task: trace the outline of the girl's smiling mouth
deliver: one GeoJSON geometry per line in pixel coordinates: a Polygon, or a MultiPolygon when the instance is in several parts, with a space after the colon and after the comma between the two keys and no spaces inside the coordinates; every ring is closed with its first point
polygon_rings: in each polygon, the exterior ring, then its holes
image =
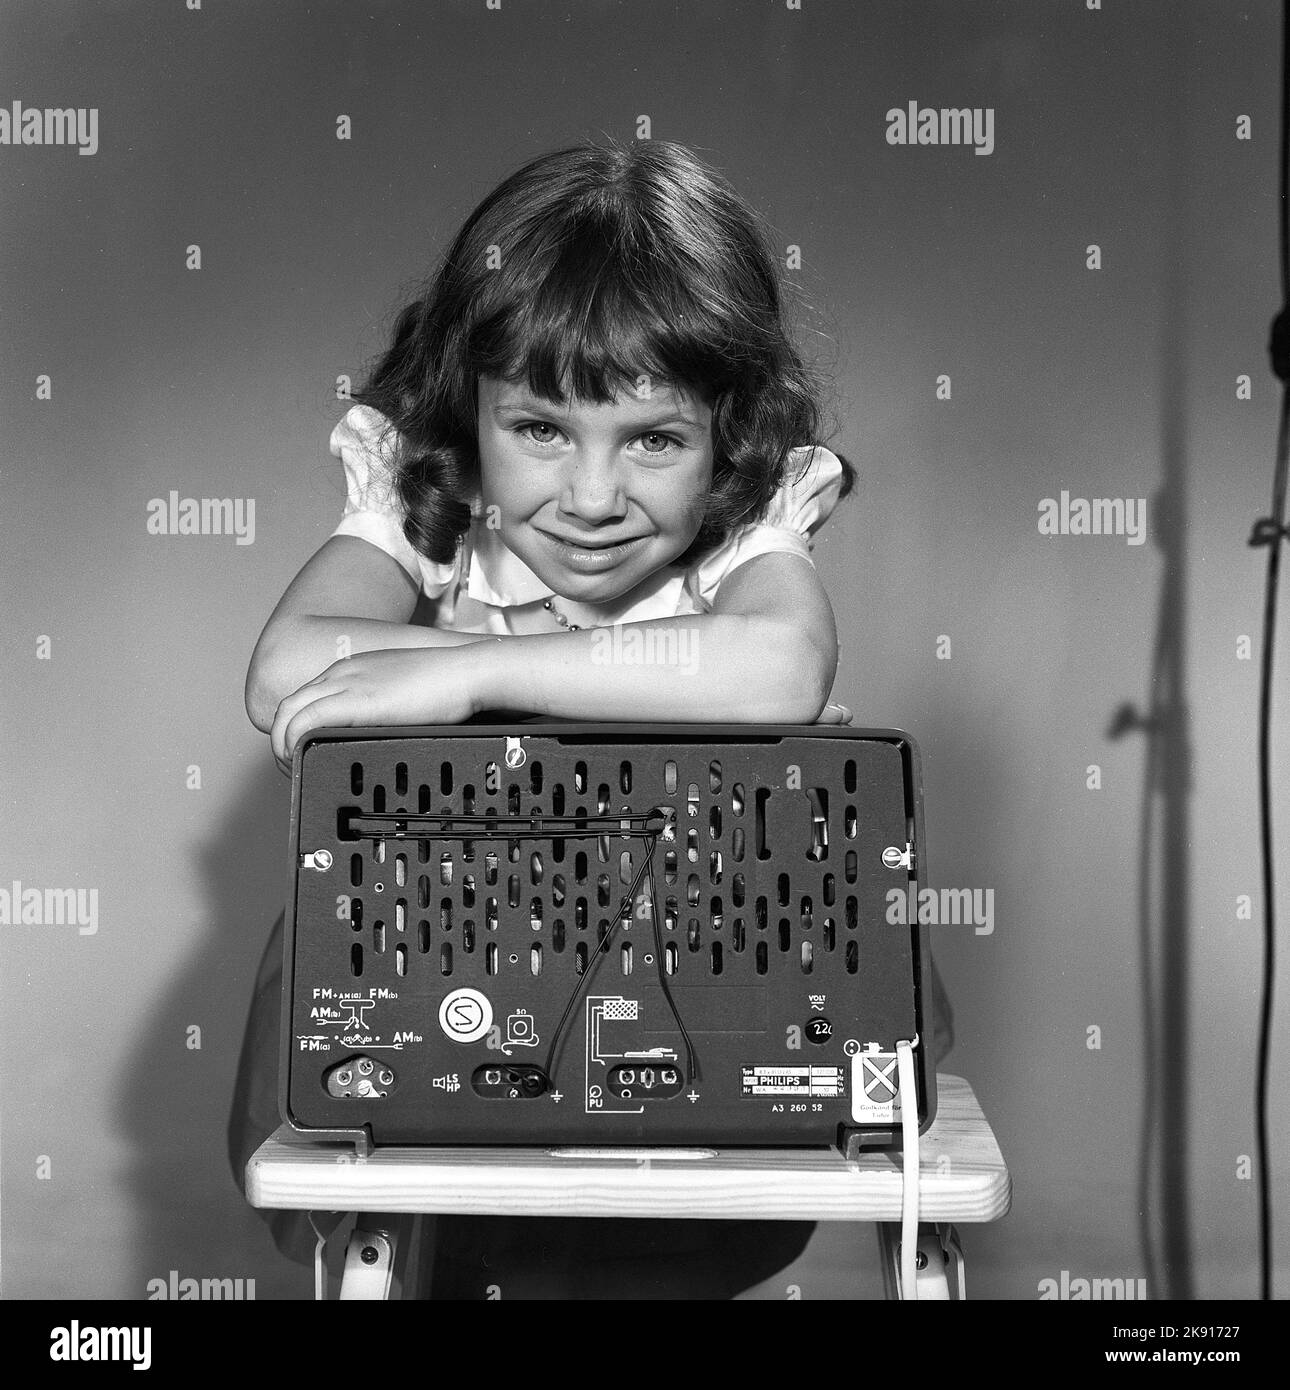
{"type": "Polygon", "coordinates": [[[648,537],[640,536],[610,543],[594,543],[583,540],[573,541],[549,532],[538,530],[539,534],[547,541],[562,565],[577,572],[586,573],[598,572],[613,568],[631,556],[647,541],[648,537]]]}

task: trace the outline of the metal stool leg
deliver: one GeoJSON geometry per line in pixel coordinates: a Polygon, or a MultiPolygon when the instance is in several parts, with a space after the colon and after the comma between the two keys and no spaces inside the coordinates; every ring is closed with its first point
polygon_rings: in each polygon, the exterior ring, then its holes
{"type": "MultiPolygon", "coordinates": [[[[964,1257],[956,1229],[950,1224],[919,1224],[916,1283],[918,1300],[939,1301],[957,1301],[966,1299],[964,1257]]],[[[885,1296],[893,1301],[903,1298],[900,1282],[900,1224],[883,1222],[878,1226],[883,1270],[885,1296]]]]}
{"type": "Polygon", "coordinates": [[[409,1272],[415,1273],[417,1262],[408,1260],[418,1233],[419,1217],[409,1214],[372,1214],[360,1215],[348,1241],[340,1294],[340,1300],[387,1300],[415,1296],[415,1290],[406,1287],[409,1272]]]}

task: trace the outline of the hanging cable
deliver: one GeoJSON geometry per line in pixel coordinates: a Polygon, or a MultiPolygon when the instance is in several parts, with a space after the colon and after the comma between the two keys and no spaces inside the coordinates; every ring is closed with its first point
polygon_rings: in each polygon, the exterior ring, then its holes
{"type": "Polygon", "coordinates": [[[912,1047],[910,1041],[897,1041],[896,1046],[902,1141],[902,1206],[900,1260],[900,1286],[902,1299],[911,1301],[918,1300],[917,1268],[920,1195],[920,1159],[916,1075],[912,1047]]]}
{"type": "Polygon", "coordinates": [[[1270,516],[1256,520],[1248,544],[1268,547],[1260,674],[1258,753],[1261,857],[1264,910],[1264,943],[1255,1104],[1259,1210],[1260,1299],[1272,1299],[1272,1225],[1267,1114],[1275,975],[1275,931],[1270,760],[1273,662],[1282,542],[1290,537],[1285,521],[1287,474],[1290,464],[1290,177],[1290,0],[1283,0],[1279,174],[1279,223],[1278,244],[1282,306],[1272,323],[1269,348],[1272,369],[1283,385],[1270,516]]]}
{"type": "Polygon", "coordinates": [[[326,1247],[327,1233],[320,1230],[315,1220],[315,1212],[307,1211],[306,1216],[316,1238],[314,1257],[314,1269],[315,1301],[325,1301],[327,1294],[326,1247]]]}
{"type": "Polygon", "coordinates": [[[656,969],[660,987],[681,1033],[687,1056],[687,1082],[691,1085],[700,1078],[700,1069],[696,1052],[671,993],[664,964],[664,948],[656,905],[658,897],[654,875],[651,846],[651,856],[648,861],[652,926],[656,949],[656,969]]]}

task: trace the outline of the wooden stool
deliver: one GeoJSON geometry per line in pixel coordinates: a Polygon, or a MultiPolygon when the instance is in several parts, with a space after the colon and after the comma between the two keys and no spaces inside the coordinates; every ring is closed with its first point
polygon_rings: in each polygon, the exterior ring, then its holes
{"type": "MultiPolygon", "coordinates": [[[[818,1220],[878,1223],[888,1297],[899,1297],[898,1262],[902,1181],[899,1153],[875,1152],[849,1162],[836,1150],[733,1149],[379,1148],[363,1159],[350,1146],[319,1142],[284,1126],[263,1143],[247,1163],[246,1194],[253,1207],[361,1214],[349,1239],[341,1299],[412,1296],[416,1282],[409,1272],[427,1266],[432,1230],[420,1218],[428,1214],[818,1220]]],[[[920,1141],[919,1298],[965,1298],[963,1258],[954,1224],[988,1222],[1005,1215],[1011,1203],[1011,1178],[972,1089],[962,1078],[941,1075],[936,1120],[920,1141]]]]}

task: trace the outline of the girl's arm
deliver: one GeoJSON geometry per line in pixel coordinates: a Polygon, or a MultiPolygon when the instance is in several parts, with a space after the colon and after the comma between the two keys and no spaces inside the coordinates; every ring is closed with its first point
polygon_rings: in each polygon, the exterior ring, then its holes
{"type": "Polygon", "coordinates": [[[418,598],[417,586],[401,565],[380,548],[360,538],[342,535],[330,538],[307,563],[288,588],[264,628],[252,656],[246,680],[245,703],[252,724],[268,734],[281,701],[347,655],[384,650],[459,646],[482,640],[480,635],[449,632],[410,623],[418,598]]]}
{"type": "Polygon", "coordinates": [[[720,585],[711,613],[625,624],[620,627],[518,640],[460,655],[477,670],[472,682],[481,691],[482,707],[511,705],[518,690],[529,694],[524,705],[543,715],[616,721],[641,720],[665,722],[814,723],[827,702],[837,665],[837,637],[830,603],[811,563],[793,554],[775,553],[757,556],[732,572],[720,585]]]}
{"type": "Polygon", "coordinates": [[[495,639],[438,651],[379,651],[338,663],[281,702],[272,729],[273,754],[285,766],[302,734],[321,726],[456,723],[486,708],[524,708],[540,715],[610,721],[812,723],[825,707],[837,665],[836,631],[829,600],[810,562],[795,554],[770,552],[742,564],[722,582],[712,612],[570,633],[495,639]]]}

